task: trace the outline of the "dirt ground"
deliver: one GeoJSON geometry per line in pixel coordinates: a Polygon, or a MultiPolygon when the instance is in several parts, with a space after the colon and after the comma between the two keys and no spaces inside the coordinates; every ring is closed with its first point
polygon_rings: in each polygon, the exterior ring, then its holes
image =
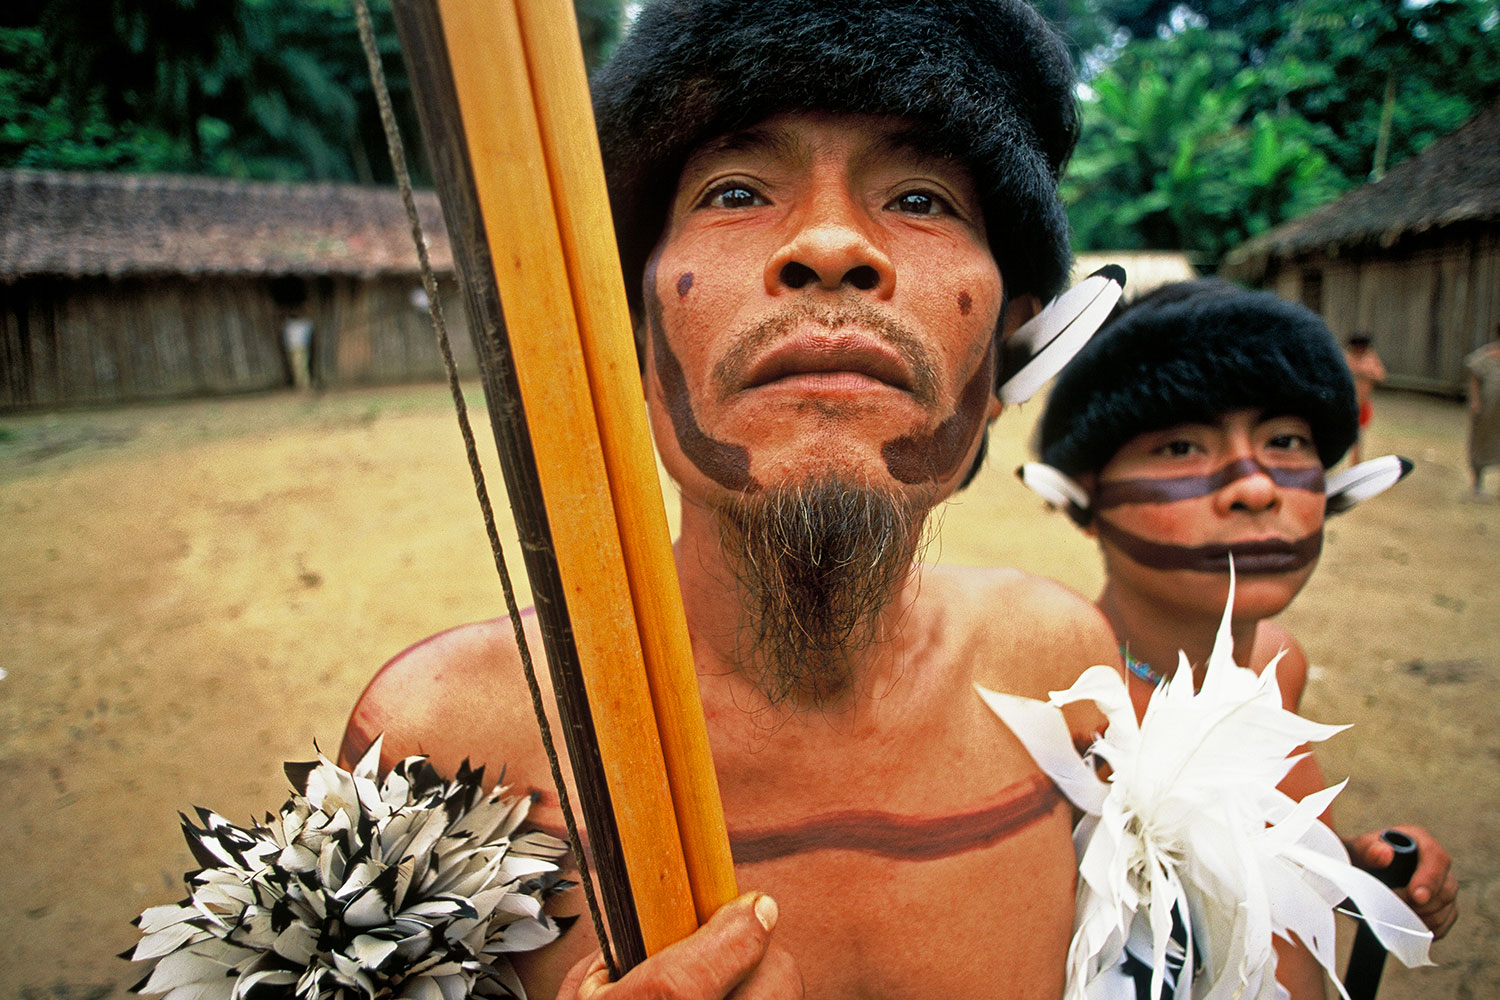
{"type": "MultiPolygon", "coordinates": [[[[129,920],[147,906],[179,899],[182,872],[193,866],[178,831],[177,811],[204,804],[241,823],[279,806],[287,792],[280,763],[310,757],[314,741],[333,752],[348,708],[377,666],[406,645],[448,625],[502,613],[501,600],[445,388],[422,386],[320,395],[285,395],[62,414],[0,417],[0,846],[10,854],[0,881],[0,997],[63,1000],[120,996],[141,972],[115,956],[136,940],[129,920]]],[[[1389,393],[1380,397],[1366,453],[1401,452],[1419,463],[1406,484],[1331,524],[1321,570],[1285,619],[1316,665],[1304,712],[1322,721],[1355,724],[1319,751],[1330,777],[1352,776],[1334,810],[1348,833],[1409,819],[1427,824],[1456,856],[1464,912],[1453,934],[1435,948],[1436,970],[1387,969],[1382,998],[1500,998],[1500,737],[1494,724],[1500,676],[1500,502],[1468,499],[1459,404],[1389,393]]],[[[1000,420],[987,472],[948,509],[932,557],[965,564],[1004,563],[1051,575],[1093,597],[1100,580],[1094,551],[1061,516],[1047,512],[1009,473],[1024,457],[1036,406],[1000,420]]]]}

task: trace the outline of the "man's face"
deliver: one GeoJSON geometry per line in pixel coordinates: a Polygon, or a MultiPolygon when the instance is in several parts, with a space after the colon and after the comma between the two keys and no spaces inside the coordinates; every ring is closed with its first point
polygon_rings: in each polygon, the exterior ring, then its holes
{"type": "Polygon", "coordinates": [[[982,211],[967,168],[950,160],[928,156],[902,141],[900,122],[880,117],[786,114],[700,147],[682,171],[663,237],[644,274],[648,332],[647,397],[662,459],[687,496],[716,500],[829,474],[935,501],[952,490],[972,461],[985,424],[1000,411],[993,390],[1003,285],[986,240],[982,211]]]}
{"type": "Polygon", "coordinates": [[[1311,576],[1321,549],[1325,502],[1323,470],[1306,419],[1289,416],[1263,417],[1258,411],[1243,410],[1227,413],[1211,424],[1185,424],[1135,437],[1117,452],[1092,485],[1094,524],[1114,586],[1129,586],[1168,606],[1220,615],[1227,595],[1228,563],[1232,554],[1237,581],[1236,616],[1263,617],[1282,611],[1311,576]]]}

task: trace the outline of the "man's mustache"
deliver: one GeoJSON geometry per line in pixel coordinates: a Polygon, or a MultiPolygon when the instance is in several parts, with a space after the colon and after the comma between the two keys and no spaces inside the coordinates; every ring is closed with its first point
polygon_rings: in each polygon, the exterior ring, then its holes
{"type": "Polygon", "coordinates": [[[913,396],[923,406],[933,406],[937,400],[937,367],[930,349],[902,323],[865,301],[853,298],[830,305],[820,305],[803,300],[790,303],[775,313],[735,334],[732,346],[711,373],[712,386],[722,400],[743,386],[749,369],[772,345],[811,324],[833,332],[849,326],[872,334],[897,353],[911,375],[913,396]]]}

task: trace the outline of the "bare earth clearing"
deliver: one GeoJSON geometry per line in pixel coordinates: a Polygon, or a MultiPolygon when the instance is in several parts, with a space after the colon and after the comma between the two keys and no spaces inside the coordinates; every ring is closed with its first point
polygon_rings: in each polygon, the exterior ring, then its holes
{"type": "MultiPolygon", "coordinates": [[[[10,854],[0,881],[0,997],[64,1000],[122,995],[141,973],[114,956],[136,940],[128,921],[146,906],[177,900],[190,858],[178,832],[177,810],[204,804],[241,823],[278,807],[286,793],[281,762],[310,758],[314,741],[332,753],[352,701],[378,665],[407,644],[454,623],[502,614],[501,599],[445,389],[427,386],[310,396],[287,395],[107,411],[0,418],[0,842],[10,854]]],[[[1494,724],[1500,679],[1500,502],[1468,499],[1459,404],[1391,393],[1379,398],[1367,455],[1396,451],[1419,462],[1410,481],[1331,525],[1321,571],[1285,618],[1316,664],[1304,713],[1355,727],[1319,750],[1330,778],[1353,777],[1334,808],[1346,833],[1411,819],[1428,825],[1457,857],[1464,915],[1434,953],[1441,967],[1414,973],[1388,968],[1382,998],[1500,998],[1500,737],[1494,724]]],[[[1051,514],[1013,479],[1037,411],[1035,404],[997,424],[989,469],[948,511],[931,559],[1014,565],[1058,578],[1092,598],[1100,581],[1094,549],[1061,515],[1051,514]]]]}

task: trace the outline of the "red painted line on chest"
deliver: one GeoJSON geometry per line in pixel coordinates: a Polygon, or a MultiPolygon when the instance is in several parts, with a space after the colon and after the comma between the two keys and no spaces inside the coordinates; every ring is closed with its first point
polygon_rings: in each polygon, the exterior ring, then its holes
{"type": "MultiPolygon", "coordinates": [[[[1040,775],[1005,788],[991,804],[966,812],[927,816],[910,816],[875,810],[852,810],[818,814],[792,824],[756,830],[730,830],[731,851],[736,864],[754,864],[819,850],[844,850],[909,861],[934,860],[992,846],[1050,814],[1064,800],[1054,783],[1040,775]]],[[[527,826],[566,840],[566,830],[549,824],[527,822],[527,826]]],[[[542,804],[556,806],[556,796],[549,792],[533,789],[542,804]]],[[[591,857],[585,834],[584,852],[591,857]]]]}
{"type": "Polygon", "coordinates": [[[846,850],[911,861],[934,860],[990,846],[1050,814],[1063,800],[1055,785],[1041,775],[1006,788],[994,803],[968,812],[929,816],[909,816],[874,810],[849,810],[815,815],[796,823],[759,830],[730,831],[731,849],[736,864],[753,864],[816,850],[846,850]]]}

